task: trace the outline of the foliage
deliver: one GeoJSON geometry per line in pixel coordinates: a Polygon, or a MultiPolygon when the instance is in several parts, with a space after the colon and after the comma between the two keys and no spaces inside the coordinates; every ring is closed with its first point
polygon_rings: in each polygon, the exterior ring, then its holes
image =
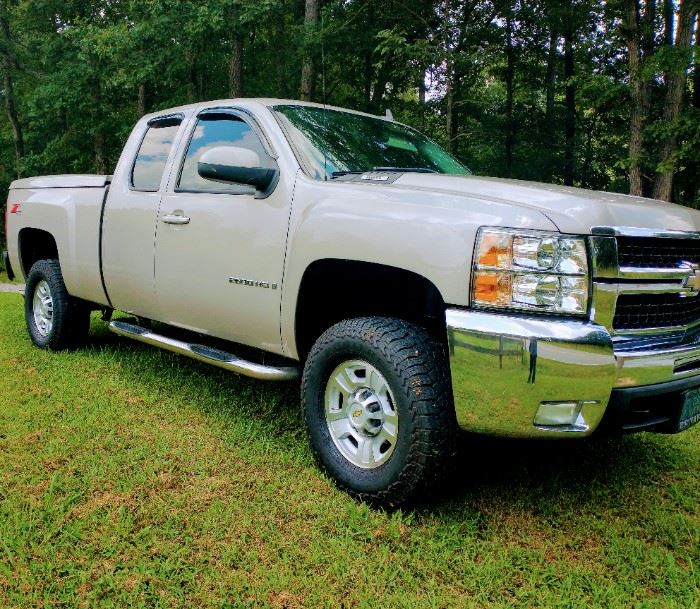
{"type": "MultiPolygon", "coordinates": [[[[22,175],[73,172],[111,172],[132,125],[141,113],[205,99],[229,97],[233,62],[240,62],[243,95],[298,98],[303,56],[313,57],[316,100],[376,113],[391,109],[396,118],[415,126],[449,148],[477,173],[563,183],[567,150],[572,150],[572,183],[588,188],[627,191],[630,92],[623,8],[632,0],[533,0],[412,0],[324,0],[319,22],[304,25],[304,0],[0,0],[0,16],[6,18],[9,36],[0,42],[3,75],[10,75],[25,147],[18,168],[22,175]],[[566,49],[571,49],[571,75],[565,76],[566,49]],[[566,98],[567,84],[574,96],[566,98]],[[238,40],[241,54],[233,53],[238,40]]],[[[654,49],[644,58],[642,74],[651,91],[641,164],[648,177],[670,166],[676,173],[674,199],[688,205],[700,205],[697,177],[700,154],[700,103],[698,65],[688,71],[688,52],[663,43],[667,21],[661,8],[671,6],[678,20],[680,3],[656,0],[656,18],[649,26],[654,49]],[[667,125],[663,119],[668,73],[685,69],[688,77],[679,121],[667,125]],[[676,151],[664,160],[658,156],[658,142],[676,137],[676,151]]],[[[0,190],[4,193],[17,172],[10,115],[0,115],[0,190]]]]}

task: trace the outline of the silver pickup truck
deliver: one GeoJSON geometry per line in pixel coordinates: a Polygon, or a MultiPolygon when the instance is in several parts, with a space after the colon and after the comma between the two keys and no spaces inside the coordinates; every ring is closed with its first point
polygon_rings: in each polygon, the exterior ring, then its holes
{"type": "Polygon", "coordinates": [[[600,427],[626,431],[679,432],[700,420],[700,213],[680,206],[620,195],[535,183],[477,177],[428,138],[392,120],[342,109],[282,100],[248,99],[200,103],[144,116],[132,130],[113,176],[49,176],[15,180],[9,193],[6,217],[8,271],[26,279],[26,320],[31,339],[40,347],[59,349],[78,344],[88,332],[90,310],[101,310],[108,321],[113,310],[131,313],[109,323],[118,334],[259,379],[289,380],[301,375],[301,397],[310,443],[320,465],[340,486],[360,498],[384,505],[400,505],[435,479],[453,453],[459,428],[485,434],[534,438],[585,438],[600,427]]]}

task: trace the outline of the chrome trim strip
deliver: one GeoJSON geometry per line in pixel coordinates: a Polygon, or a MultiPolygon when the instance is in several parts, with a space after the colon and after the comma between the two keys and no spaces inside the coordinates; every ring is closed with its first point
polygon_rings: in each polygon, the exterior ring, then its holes
{"type": "Polygon", "coordinates": [[[627,337],[636,338],[646,336],[657,336],[661,337],[668,334],[676,334],[683,333],[698,326],[700,322],[694,322],[693,324],[677,326],[647,327],[643,328],[632,328],[612,329],[611,334],[615,337],[627,337]]]}
{"type": "Polygon", "coordinates": [[[591,320],[595,323],[607,329],[612,333],[613,320],[616,309],[619,289],[619,284],[615,283],[608,283],[594,282],[592,287],[591,306],[591,320]]]}
{"type": "Polygon", "coordinates": [[[121,321],[112,321],[109,325],[109,329],[118,335],[126,337],[201,361],[242,375],[262,380],[286,381],[293,380],[299,377],[299,369],[295,367],[281,367],[264,365],[244,360],[232,354],[205,346],[185,342],[154,333],[148,329],[121,321]]]}
{"type": "Polygon", "coordinates": [[[675,371],[684,364],[700,359],[700,343],[692,343],[669,348],[662,351],[655,350],[627,352],[616,352],[617,372],[615,384],[615,388],[656,384],[678,379],[700,375],[700,369],[694,369],[679,372],[675,371]]]}
{"type": "Polygon", "coordinates": [[[604,227],[598,226],[591,229],[592,235],[609,236],[621,236],[646,237],[696,239],[700,239],[700,232],[694,231],[682,231],[662,230],[634,227],[604,227]]]}
{"type": "Polygon", "coordinates": [[[617,242],[614,237],[608,237],[594,236],[588,238],[591,258],[590,270],[591,276],[595,279],[618,279],[618,261],[617,242]]]}
{"type": "Polygon", "coordinates": [[[695,290],[685,287],[680,283],[654,282],[656,283],[622,283],[618,284],[618,294],[627,294],[650,293],[648,294],[664,293],[697,294],[695,290]]]}
{"type": "Polygon", "coordinates": [[[632,267],[621,267],[619,271],[619,277],[625,279],[673,279],[682,280],[688,277],[689,273],[689,268],[654,268],[632,267]]]}
{"type": "Polygon", "coordinates": [[[686,336],[685,330],[681,329],[680,331],[664,333],[660,331],[652,332],[647,335],[640,333],[636,335],[623,335],[613,336],[613,341],[615,353],[628,353],[648,351],[652,351],[656,352],[677,347],[683,342],[686,336]]]}

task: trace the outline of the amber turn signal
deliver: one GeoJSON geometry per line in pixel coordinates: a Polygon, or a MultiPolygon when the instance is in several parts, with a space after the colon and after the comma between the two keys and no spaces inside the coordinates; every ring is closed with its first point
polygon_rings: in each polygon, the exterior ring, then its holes
{"type": "Polygon", "coordinates": [[[498,267],[502,268],[509,263],[512,255],[512,240],[510,235],[499,233],[483,233],[480,240],[478,250],[478,265],[488,267],[498,267]]]}
{"type": "Polygon", "coordinates": [[[501,305],[510,303],[511,295],[511,278],[509,273],[497,273],[484,271],[474,273],[474,298],[479,302],[496,304],[501,305]]]}

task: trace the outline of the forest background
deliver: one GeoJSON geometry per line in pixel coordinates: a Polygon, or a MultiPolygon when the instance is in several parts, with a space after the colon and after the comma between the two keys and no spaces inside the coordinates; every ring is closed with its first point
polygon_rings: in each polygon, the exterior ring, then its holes
{"type": "Polygon", "coordinates": [[[699,0],[571,0],[496,1],[492,0],[211,0],[0,0],[0,92],[5,110],[0,117],[0,190],[3,194],[16,176],[77,172],[111,173],[133,123],[144,113],[201,100],[259,96],[313,100],[383,115],[388,108],[397,120],[417,127],[452,152],[477,174],[536,180],[654,197],[700,208],[700,40],[699,0]]]}

